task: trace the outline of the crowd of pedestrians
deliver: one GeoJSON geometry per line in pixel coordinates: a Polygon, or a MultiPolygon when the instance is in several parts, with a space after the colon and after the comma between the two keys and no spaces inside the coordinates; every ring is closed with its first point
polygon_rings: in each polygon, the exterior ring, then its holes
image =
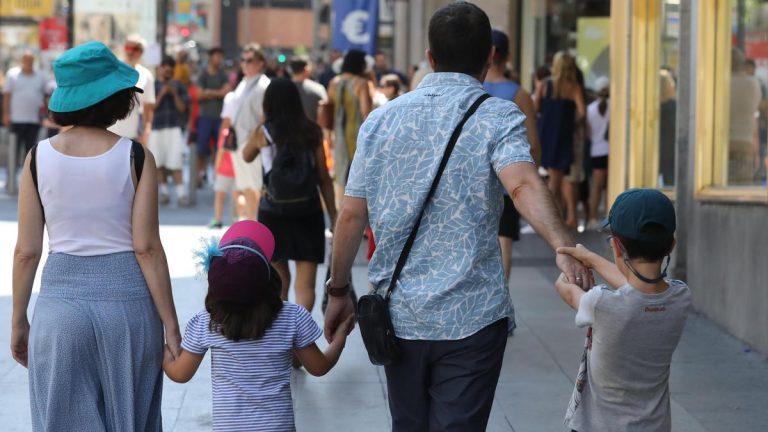
{"type": "Polygon", "coordinates": [[[508,69],[509,39],[491,27],[487,15],[472,3],[454,2],[436,11],[429,22],[427,64],[409,76],[389,67],[383,52],[373,58],[358,50],[339,53],[334,65],[314,70],[310,58],[296,55],[288,62],[290,78],[271,73],[271,61],[257,42],[242,49],[237,77],[225,73],[221,49],[210,49],[206,66],[196,75],[185,54],[163,58],[154,75],[140,64],[146,42],[133,36],[124,45],[125,63],[98,41],[71,48],[53,63],[57,86],[46,103],[46,83],[33,69],[31,56],[5,80],[3,120],[20,136],[40,126],[42,104],[61,133],[40,142],[28,138],[19,198],[19,233],[14,260],[11,353],[29,371],[34,430],[161,430],[162,371],[173,380],[185,383],[195,374],[208,349],[213,357],[213,430],[294,430],[290,379],[292,366],[322,376],[337,363],[357,316],[371,360],[384,365],[393,431],[486,429],[508,339],[516,325],[508,283],[513,242],[519,238],[522,216],[556,253],[557,291],[576,312],[576,325],[590,328],[572,399],[566,411],[565,425],[575,431],[670,430],[669,369],[691,299],[685,283],[665,278],[676,227],[674,208],[667,197],[654,190],[632,190],[620,195],[609,212],[607,227],[597,222],[607,174],[609,124],[607,79],[599,80],[594,93],[588,91],[572,56],[556,54],[551,72],[541,71],[530,94],[508,69]],[[158,209],[174,197],[180,207],[190,203],[182,182],[183,156],[188,142],[199,157],[189,180],[205,187],[212,165],[215,206],[211,228],[231,227],[196,253],[209,285],[206,300],[180,337],[167,263],[159,235],[158,209]],[[609,230],[613,263],[573,243],[572,232],[579,224],[579,191],[590,169],[593,180],[585,216],[587,228],[609,230]],[[326,230],[334,231],[324,331],[312,320],[318,266],[326,259],[326,230]],[[356,311],[350,270],[364,236],[369,237],[369,294],[356,311]],[[26,312],[42,251],[43,227],[48,227],[50,250],[31,324],[26,312]],[[232,194],[235,222],[224,223],[226,195],[232,194]],[[314,342],[324,334],[329,346],[323,353],[314,342]],[[386,313],[375,315],[370,302],[380,301],[386,313]],[[593,270],[608,283],[594,288],[593,270]],[[296,304],[286,301],[293,278],[296,304]],[[539,165],[548,172],[546,183],[540,178],[539,165]]]}

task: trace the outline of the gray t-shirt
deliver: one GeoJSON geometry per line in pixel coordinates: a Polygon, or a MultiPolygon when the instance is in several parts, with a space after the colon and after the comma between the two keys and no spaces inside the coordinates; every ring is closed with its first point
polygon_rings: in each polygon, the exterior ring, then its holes
{"type": "MultiPolygon", "coordinates": [[[[205,89],[212,90],[219,90],[228,80],[223,71],[220,71],[216,74],[211,75],[206,69],[199,78],[198,85],[201,91],[205,89]]],[[[199,104],[200,107],[199,116],[205,118],[212,118],[217,119],[220,117],[223,105],[223,97],[213,99],[201,100],[199,104]]]]}
{"type": "Polygon", "coordinates": [[[304,110],[308,118],[314,122],[317,122],[318,103],[328,99],[326,90],[322,85],[314,81],[306,79],[296,83],[297,87],[298,88],[304,110]]]}
{"type": "Polygon", "coordinates": [[[671,430],[669,387],[670,363],[684,328],[691,301],[690,291],[686,283],[676,280],[667,280],[668,290],[658,294],[645,294],[627,284],[615,290],[602,285],[593,288],[582,297],[575,320],[578,327],[592,327],[592,338],[587,357],[587,377],[579,402],[573,410],[573,399],[566,415],[565,424],[571,429],[581,432],[622,431],[662,432],[671,430]]]}
{"type": "Polygon", "coordinates": [[[12,123],[30,123],[39,124],[41,120],[40,117],[40,110],[43,105],[47,86],[47,82],[43,75],[35,71],[31,74],[26,74],[22,73],[20,68],[12,68],[8,73],[6,77],[6,81],[3,87],[3,93],[10,93],[11,97],[10,104],[10,118],[12,123]]]}

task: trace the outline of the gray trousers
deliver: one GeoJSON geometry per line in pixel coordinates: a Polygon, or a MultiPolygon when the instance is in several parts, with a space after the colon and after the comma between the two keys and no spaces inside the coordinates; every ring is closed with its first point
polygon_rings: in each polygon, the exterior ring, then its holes
{"type": "Polygon", "coordinates": [[[396,432],[453,431],[485,431],[487,424],[500,372],[508,334],[507,319],[502,319],[488,326],[471,336],[456,341],[398,340],[401,348],[401,356],[396,363],[385,367],[390,411],[392,418],[392,430],[396,432]]]}
{"type": "Polygon", "coordinates": [[[50,254],[43,271],[41,291],[36,303],[29,339],[29,379],[33,431],[161,431],[162,427],[160,408],[162,393],[163,328],[133,251],[107,255],[84,257],[61,254],[50,254]]]}

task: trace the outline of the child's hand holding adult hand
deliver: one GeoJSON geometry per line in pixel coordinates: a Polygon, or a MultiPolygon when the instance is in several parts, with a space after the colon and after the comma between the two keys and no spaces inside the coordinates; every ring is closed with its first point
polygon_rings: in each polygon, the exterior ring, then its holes
{"type": "Polygon", "coordinates": [[[166,350],[169,350],[174,360],[181,355],[181,336],[178,327],[174,329],[166,329],[166,350]]]}
{"type": "Polygon", "coordinates": [[[556,251],[558,254],[562,254],[569,255],[575,259],[579,261],[586,267],[590,269],[593,267],[592,259],[591,259],[594,253],[585,247],[581,244],[578,244],[574,247],[558,247],[556,251]]]}
{"type": "Polygon", "coordinates": [[[336,329],[333,336],[333,341],[340,340],[345,340],[348,335],[354,327],[354,321],[355,317],[354,313],[348,315],[340,324],[336,329]]]}
{"type": "Polygon", "coordinates": [[[164,349],[163,366],[165,367],[170,364],[174,362],[176,358],[171,351],[169,346],[165,344],[164,349]]]}

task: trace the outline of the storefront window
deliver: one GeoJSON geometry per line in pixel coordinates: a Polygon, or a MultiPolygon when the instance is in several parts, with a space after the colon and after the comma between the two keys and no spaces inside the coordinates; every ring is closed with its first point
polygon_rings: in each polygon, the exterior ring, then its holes
{"type": "Polygon", "coordinates": [[[679,0],[664,0],[662,10],[660,56],[659,85],[659,115],[658,119],[659,131],[658,142],[659,146],[658,159],[659,168],[658,177],[658,187],[663,188],[673,187],[675,179],[675,163],[677,95],[677,81],[679,76],[678,59],[678,44],[680,23],[679,0]]]}
{"type": "Polygon", "coordinates": [[[731,29],[730,98],[728,136],[727,163],[725,170],[724,186],[753,186],[766,184],[766,168],[768,164],[768,156],[765,149],[768,144],[768,0],[731,0],[731,29]]]}

